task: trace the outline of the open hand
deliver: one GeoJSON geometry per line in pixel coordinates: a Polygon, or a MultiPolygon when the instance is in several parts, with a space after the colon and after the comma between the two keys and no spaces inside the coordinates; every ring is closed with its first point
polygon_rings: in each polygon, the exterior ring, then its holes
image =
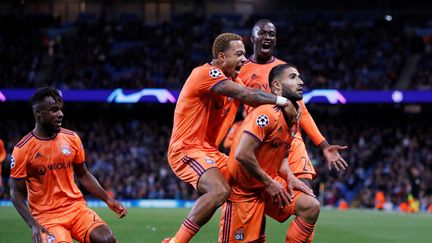
{"type": "Polygon", "coordinates": [[[332,166],[336,168],[337,171],[344,170],[348,167],[348,163],[341,157],[338,151],[347,149],[347,146],[333,145],[329,145],[327,148],[323,149],[323,152],[324,156],[328,163],[328,167],[330,171],[332,167],[332,166]]]}
{"type": "Polygon", "coordinates": [[[127,208],[123,206],[120,202],[113,199],[109,199],[107,202],[108,207],[113,211],[121,218],[125,217],[128,213],[128,212],[127,208]]]}

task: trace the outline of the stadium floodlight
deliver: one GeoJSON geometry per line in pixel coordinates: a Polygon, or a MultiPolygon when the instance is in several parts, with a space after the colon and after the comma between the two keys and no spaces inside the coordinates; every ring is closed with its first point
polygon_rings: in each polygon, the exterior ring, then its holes
{"type": "Polygon", "coordinates": [[[393,20],[391,19],[393,19],[391,15],[386,15],[385,14],[384,19],[389,22],[393,20]]]}

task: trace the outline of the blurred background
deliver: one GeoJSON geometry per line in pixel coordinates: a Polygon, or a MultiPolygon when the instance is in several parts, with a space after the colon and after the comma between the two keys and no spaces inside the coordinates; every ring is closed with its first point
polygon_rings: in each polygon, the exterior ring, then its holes
{"type": "Polygon", "coordinates": [[[193,68],[211,60],[211,45],[214,37],[223,32],[234,32],[244,37],[248,56],[252,53],[250,39],[251,28],[256,20],[267,17],[276,25],[278,37],[275,56],[298,66],[307,90],[310,94],[307,106],[319,128],[330,143],[348,145],[349,149],[341,154],[349,162],[349,168],[343,172],[329,171],[321,151],[304,135],[311,158],[318,175],[314,183],[315,192],[324,206],[339,207],[342,201],[353,207],[412,212],[432,210],[432,12],[431,3],[411,0],[399,3],[392,1],[273,1],[251,0],[225,1],[124,0],[86,1],[81,0],[35,1],[0,1],[0,136],[5,146],[5,158],[2,164],[2,183],[0,198],[7,200],[9,196],[8,181],[11,153],[15,144],[34,127],[34,121],[28,99],[35,88],[49,85],[61,89],[65,99],[65,127],[76,131],[81,137],[86,150],[88,167],[106,189],[118,199],[171,199],[194,200],[197,196],[190,186],[178,180],[169,167],[166,154],[172,126],[174,103],[180,89],[193,68]],[[344,98],[331,101],[336,93],[344,98]],[[324,95],[314,95],[313,91],[325,91],[324,95]]]}

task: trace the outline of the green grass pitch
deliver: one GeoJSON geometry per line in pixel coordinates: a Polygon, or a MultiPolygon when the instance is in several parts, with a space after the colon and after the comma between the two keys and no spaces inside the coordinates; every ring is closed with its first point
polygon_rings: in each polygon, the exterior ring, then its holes
{"type": "MultiPolygon", "coordinates": [[[[314,242],[320,242],[345,243],[349,242],[386,243],[406,242],[411,243],[432,242],[432,215],[423,213],[417,214],[409,214],[391,213],[362,210],[351,210],[343,212],[332,210],[322,210],[315,234],[314,242]]],[[[94,210],[110,225],[119,242],[140,242],[159,243],[164,238],[174,234],[187,213],[189,209],[143,209],[133,208],[129,209],[129,214],[126,218],[119,220],[112,212],[105,208],[98,208],[94,210]]],[[[13,207],[0,207],[0,242],[14,243],[31,242],[31,232],[13,207]]],[[[220,212],[218,211],[211,221],[198,233],[192,242],[217,242],[220,212]]],[[[285,232],[288,226],[289,222],[281,224],[271,219],[267,219],[267,242],[284,242],[285,232]]]]}

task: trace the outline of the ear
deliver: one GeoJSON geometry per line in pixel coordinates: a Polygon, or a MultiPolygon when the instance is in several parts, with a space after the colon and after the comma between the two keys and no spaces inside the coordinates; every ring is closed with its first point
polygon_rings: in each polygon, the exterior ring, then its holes
{"type": "Polygon", "coordinates": [[[33,113],[36,119],[41,119],[42,115],[42,111],[38,108],[34,108],[33,111],[33,113]]]}
{"type": "Polygon", "coordinates": [[[217,56],[217,60],[218,59],[222,61],[226,60],[225,59],[225,54],[223,52],[219,52],[217,56]]]}
{"type": "Polygon", "coordinates": [[[273,80],[272,82],[272,86],[277,90],[282,90],[282,86],[281,81],[277,80],[273,80]]]}

